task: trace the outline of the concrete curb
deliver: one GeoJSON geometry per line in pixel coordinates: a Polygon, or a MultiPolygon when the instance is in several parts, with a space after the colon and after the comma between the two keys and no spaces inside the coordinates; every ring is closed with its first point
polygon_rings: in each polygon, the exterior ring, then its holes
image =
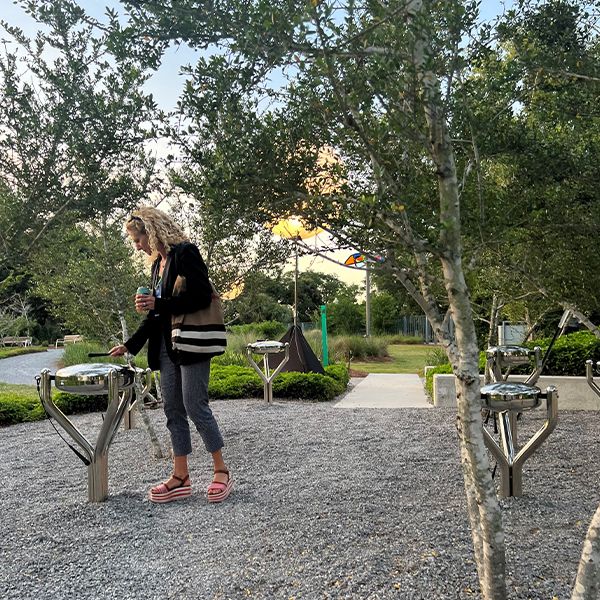
{"type": "MultiPolygon", "coordinates": [[[[558,406],[560,410],[589,410],[600,411],[600,399],[589,386],[585,377],[551,376],[541,376],[536,386],[543,390],[552,385],[558,389],[559,399],[558,406]]],[[[433,393],[434,407],[448,408],[456,406],[456,392],[454,375],[448,374],[434,374],[433,379],[433,393]]],[[[528,376],[509,376],[508,381],[523,382],[528,376]]],[[[483,375],[480,380],[483,386],[483,375]]]]}

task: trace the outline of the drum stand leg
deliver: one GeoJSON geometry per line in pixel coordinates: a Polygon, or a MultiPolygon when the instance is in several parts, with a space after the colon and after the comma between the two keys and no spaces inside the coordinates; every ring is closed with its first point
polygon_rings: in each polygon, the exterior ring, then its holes
{"type": "Polygon", "coordinates": [[[102,502],[108,497],[108,454],[103,454],[96,457],[88,466],[88,502],[102,502]]]}

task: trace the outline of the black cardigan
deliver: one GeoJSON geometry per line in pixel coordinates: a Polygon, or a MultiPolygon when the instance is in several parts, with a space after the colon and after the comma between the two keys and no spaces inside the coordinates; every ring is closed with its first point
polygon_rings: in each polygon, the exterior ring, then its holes
{"type": "MultiPolygon", "coordinates": [[[[212,300],[212,290],[208,275],[208,270],[196,246],[189,242],[184,242],[171,247],[163,272],[161,286],[161,297],[155,299],[155,309],[149,312],[136,331],[124,344],[130,353],[137,354],[148,340],[148,365],[153,371],[160,368],[160,357],[161,336],[163,337],[169,357],[177,364],[189,364],[206,360],[208,358],[194,353],[189,353],[173,350],[171,342],[171,316],[194,312],[209,306],[212,300]],[[178,275],[186,276],[186,290],[173,298],[173,288],[178,275]]],[[[152,273],[153,289],[158,280],[159,258],[152,264],[152,273]]]]}

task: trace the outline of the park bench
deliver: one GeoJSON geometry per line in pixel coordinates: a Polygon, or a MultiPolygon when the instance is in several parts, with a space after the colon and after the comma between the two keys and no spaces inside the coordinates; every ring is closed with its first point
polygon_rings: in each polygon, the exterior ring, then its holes
{"type": "Polygon", "coordinates": [[[0,338],[0,346],[21,346],[26,347],[32,345],[32,338],[30,337],[8,336],[4,336],[6,337],[0,338]]]}
{"type": "Polygon", "coordinates": [[[59,344],[65,345],[69,343],[75,343],[83,341],[83,336],[76,334],[68,334],[61,338],[57,339],[55,344],[55,348],[58,348],[59,344]]]}

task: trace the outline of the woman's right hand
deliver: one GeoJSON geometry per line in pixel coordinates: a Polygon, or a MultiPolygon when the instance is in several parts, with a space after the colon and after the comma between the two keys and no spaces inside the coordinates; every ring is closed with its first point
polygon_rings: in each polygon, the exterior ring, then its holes
{"type": "Polygon", "coordinates": [[[113,347],[109,352],[110,356],[111,356],[115,357],[124,355],[128,351],[126,346],[124,345],[120,345],[113,347]]]}

